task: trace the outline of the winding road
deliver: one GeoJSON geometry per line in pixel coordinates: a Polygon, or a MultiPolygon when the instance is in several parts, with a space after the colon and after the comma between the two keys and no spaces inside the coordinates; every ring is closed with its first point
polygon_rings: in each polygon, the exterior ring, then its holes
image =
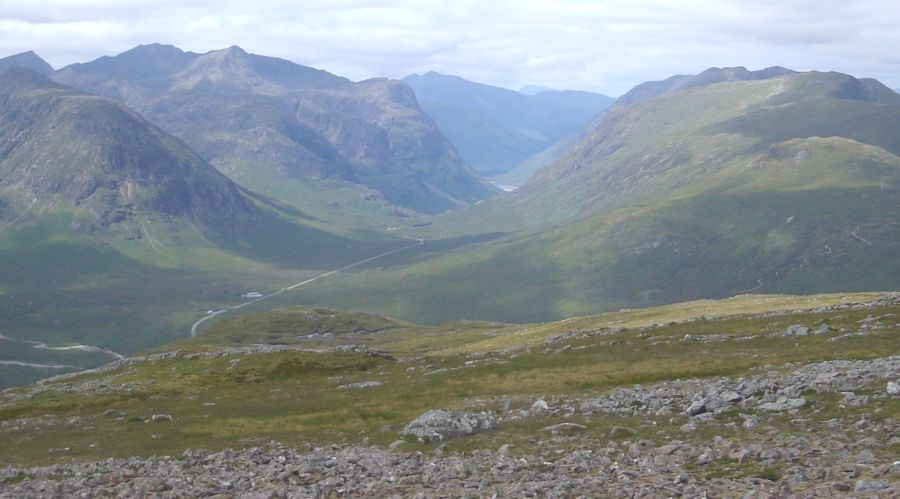
{"type": "Polygon", "coordinates": [[[321,279],[350,269],[389,255],[423,245],[425,241],[424,239],[407,236],[402,236],[408,239],[416,241],[415,243],[399,248],[393,249],[363,260],[358,261],[334,270],[329,271],[297,283],[261,297],[224,309],[216,310],[195,322],[192,326],[190,332],[190,337],[195,337],[199,326],[204,322],[215,317],[273,297],[321,279]]]}

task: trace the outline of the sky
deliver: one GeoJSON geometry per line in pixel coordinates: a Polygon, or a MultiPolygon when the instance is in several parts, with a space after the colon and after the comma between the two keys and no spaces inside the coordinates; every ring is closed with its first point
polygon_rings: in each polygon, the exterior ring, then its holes
{"type": "Polygon", "coordinates": [[[0,57],[32,49],[56,68],[122,52],[142,43],[164,43],[200,53],[237,45],[252,53],[283,58],[357,80],[378,76],[393,78],[433,71],[512,89],[528,84],[560,89],[590,90],[616,97],[642,81],[663,79],[674,74],[694,74],[713,66],[744,66],[751,70],[777,65],[797,70],[830,70],[879,79],[892,88],[900,88],[900,7],[897,0],[632,0],[556,1],[534,0],[385,0],[271,0],[154,0],[70,0],[3,0],[0,10],[0,57]]]}

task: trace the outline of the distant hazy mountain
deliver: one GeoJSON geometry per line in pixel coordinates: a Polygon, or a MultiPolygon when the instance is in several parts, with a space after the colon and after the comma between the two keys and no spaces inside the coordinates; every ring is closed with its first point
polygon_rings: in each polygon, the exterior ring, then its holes
{"type": "Polygon", "coordinates": [[[519,93],[527,95],[533,95],[544,92],[550,91],[554,91],[556,90],[548,87],[533,85],[525,85],[519,89],[519,93]]]}
{"type": "Polygon", "coordinates": [[[459,77],[430,72],[423,75],[410,75],[402,80],[412,87],[421,106],[433,119],[465,159],[479,172],[485,175],[496,175],[510,170],[532,155],[545,149],[561,139],[579,131],[583,126],[613,102],[612,98],[600,94],[572,91],[546,91],[531,95],[469,81],[459,77]]]}
{"type": "Polygon", "coordinates": [[[0,59],[0,73],[11,67],[20,67],[30,69],[38,73],[46,76],[51,74],[55,71],[49,64],[32,51],[28,51],[0,59]]]}
{"type": "MultiPolygon", "coordinates": [[[[439,320],[467,313],[470,318],[528,321],[620,308],[750,292],[811,292],[896,289],[900,272],[900,96],[878,82],[837,73],[810,72],[693,87],[609,110],[584,137],[516,192],[450,216],[446,224],[478,223],[481,231],[497,228],[528,234],[403,270],[402,284],[380,294],[377,301],[366,301],[368,309],[394,313],[402,308],[413,319],[439,320]],[[435,289],[443,287],[433,295],[412,290],[435,289]]],[[[367,298],[401,279],[395,274],[386,273],[353,280],[354,292],[367,298]]],[[[330,297],[327,289],[317,288],[308,298],[317,303],[347,306],[357,304],[353,293],[330,297]]]]}
{"type": "Polygon", "coordinates": [[[398,81],[373,80],[357,83],[325,72],[280,59],[248,54],[237,46],[200,55],[163,45],[143,45],[119,55],[64,68],[55,75],[58,81],[124,102],[185,141],[223,172],[244,186],[302,207],[310,202],[307,192],[320,179],[331,179],[351,188],[355,185],[364,196],[377,195],[399,206],[432,213],[464,205],[492,195],[492,189],[469,169],[418,105],[411,91],[398,81]]]}
{"type": "Polygon", "coordinates": [[[0,74],[0,184],[9,217],[34,208],[35,203],[45,207],[60,203],[91,215],[100,226],[123,222],[146,210],[173,217],[186,217],[199,222],[218,225],[236,216],[249,214],[250,207],[235,185],[183,144],[124,107],[105,99],[84,94],[54,82],[28,69],[14,67],[0,74]]]}
{"type": "Polygon", "coordinates": [[[676,75],[661,81],[650,81],[638,85],[617,99],[616,105],[627,105],[681,90],[723,82],[732,81],[743,81],[762,80],[794,73],[792,70],[777,66],[751,72],[742,66],[728,68],[710,68],[697,75],[676,75]]]}

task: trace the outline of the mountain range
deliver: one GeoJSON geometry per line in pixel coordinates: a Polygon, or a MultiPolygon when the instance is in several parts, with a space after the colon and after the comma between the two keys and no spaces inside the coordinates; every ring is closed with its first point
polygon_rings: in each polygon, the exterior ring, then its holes
{"type": "Polygon", "coordinates": [[[250,54],[237,47],[197,55],[166,45],[143,45],[124,53],[54,71],[33,52],[0,59],[0,135],[0,259],[11,264],[0,269],[0,321],[8,337],[60,344],[75,342],[131,352],[180,337],[204,314],[232,308],[240,295],[272,293],[277,296],[240,313],[302,303],[373,311],[425,323],[471,318],[514,322],[551,320],[615,309],[753,292],[818,292],[892,289],[900,279],[900,203],[900,96],[877,81],[836,73],[711,68],[703,73],[641,84],[612,104],[597,94],[545,91],[527,95],[437,74],[357,82],[284,60],[250,54]],[[493,154],[539,170],[514,193],[500,194],[466,164],[493,154]],[[453,132],[453,119],[462,131],[486,130],[514,140],[471,142],[453,132]],[[287,291],[292,284],[313,281],[317,284],[287,291]],[[372,255],[391,255],[371,264],[372,255]]]}
{"type": "Polygon", "coordinates": [[[532,156],[545,150],[561,140],[579,132],[584,125],[615,100],[602,94],[578,91],[558,91],[540,88],[533,88],[523,93],[469,81],[459,77],[429,72],[422,75],[414,74],[403,79],[415,92],[418,102],[458,150],[464,159],[483,175],[494,176],[508,172],[532,156]]]}
{"type": "Polygon", "coordinates": [[[233,47],[199,55],[166,45],[149,45],[56,71],[31,51],[0,62],[0,496],[397,496],[401,495],[706,496],[711,489],[730,495],[890,496],[899,494],[896,429],[900,407],[900,95],[876,80],[832,72],[719,68],[638,85],[612,104],[602,96],[529,87],[513,92],[434,73],[401,80],[357,81],[233,47]],[[505,178],[528,179],[512,192],[495,190],[470,164],[499,184],[505,178]]]}
{"type": "MultiPolygon", "coordinates": [[[[410,243],[375,228],[365,234],[341,235],[337,223],[313,218],[286,204],[238,186],[185,143],[122,104],[60,84],[28,68],[11,67],[0,74],[0,260],[6,263],[0,268],[0,318],[5,342],[45,342],[51,345],[78,345],[130,352],[183,335],[200,314],[220,303],[231,304],[249,289],[296,283],[312,272],[343,265],[410,243]]],[[[58,352],[27,349],[29,364],[46,367],[37,372],[43,376],[58,352]]],[[[35,379],[26,365],[13,374],[4,366],[6,378],[35,379]]],[[[23,349],[5,349],[0,361],[22,362],[5,356],[21,354],[23,349]]],[[[96,355],[85,361],[103,360],[96,355]]]]}
{"type": "Polygon", "coordinates": [[[351,188],[375,201],[368,209],[375,210],[385,201],[398,207],[425,213],[434,213],[466,205],[492,195],[492,189],[468,167],[417,104],[412,91],[400,82],[380,78],[354,83],[342,77],[277,58],[254,55],[234,47],[198,55],[169,45],[142,45],[114,57],[104,57],[88,63],[71,65],[58,71],[53,78],[68,85],[124,103],[185,142],[217,168],[243,186],[304,209],[321,210],[322,200],[316,197],[312,207],[307,192],[323,186],[329,190],[351,188]]]}
{"type": "Polygon", "coordinates": [[[366,299],[366,308],[422,321],[463,316],[492,320],[530,321],[698,298],[717,297],[749,292],[805,292],[895,288],[900,279],[900,224],[900,97],[879,82],[838,73],[771,71],[760,73],[725,68],[704,72],[704,84],[666,91],[633,103],[618,103],[591,124],[580,140],[515,192],[442,218],[444,231],[505,231],[508,235],[495,243],[410,266],[397,273],[372,273],[354,278],[354,293],[336,293],[349,284],[340,280],[306,291],[306,301],[350,308],[362,303],[353,294],[369,295],[381,289],[377,300],[366,299]]]}

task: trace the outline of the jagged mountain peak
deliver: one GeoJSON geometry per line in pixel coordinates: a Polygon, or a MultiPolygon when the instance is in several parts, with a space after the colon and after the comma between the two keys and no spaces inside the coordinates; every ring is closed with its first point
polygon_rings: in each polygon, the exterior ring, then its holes
{"type": "MultiPolygon", "coordinates": [[[[464,205],[490,196],[494,190],[470,171],[419,106],[413,92],[399,81],[378,79],[357,83],[330,73],[282,59],[254,54],[235,46],[200,54],[188,53],[164,46],[141,46],[111,59],[129,58],[137,54],[172,53],[187,62],[175,68],[155,68],[152,82],[132,75],[138,72],[122,71],[97,61],[69,68],[58,79],[75,87],[126,103],[186,142],[216,167],[249,188],[271,195],[272,176],[281,176],[287,183],[317,181],[323,178],[341,178],[379,191],[390,203],[424,212],[434,212],[464,205]]],[[[279,194],[305,206],[306,201],[280,188],[279,194]]]]}
{"type": "Polygon", "coordinates": [[[236,45],[227,48],[213,51],[200,55],[181,71],[173,77],[172,90],[188,90],[193,89],[224,92],[248,92],[267,95],[273,95],[296,90],[346,87],[350,84],[349,80],[318,69],[300,65],[284,59],[251,54],[236,45]]]}
{"type": "Polygon", "coordinates": [[[30,69],[45,76],[52,74],[54,70],[51,65],[44,60],[33,51],[28,51],[13,55],[0,59],[0,73],[12,67],[21,67],[30,69]]]}

